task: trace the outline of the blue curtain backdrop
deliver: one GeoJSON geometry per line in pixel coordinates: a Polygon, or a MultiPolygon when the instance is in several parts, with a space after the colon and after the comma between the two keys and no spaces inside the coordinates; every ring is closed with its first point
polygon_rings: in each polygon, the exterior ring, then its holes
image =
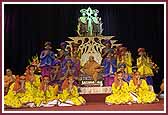
{"type": "Polygon", "coordinates": [[[5,39],[4,37],[5,45],[5,53],[4,57],[5,61],[5,68],[11,68],[15,74],[23,74],[25,70],[26,65],[28,64],[28,60],[37,53],[39,55],[43,48],[44,41],[51,41],[53,44],[53,49],[59,48],[59,43],[66,40],[71,36],[77,36],[77,19],[81,16],[80,9],[84,8],[88,8],[89,6],[93,9],[99,9],[99,15],[102,19],[104,31],[103,30],[103,35],[111,35],[115,36],[115,39],[119,40],[118,43],[123,43],[124,46],[128,47],[132,53],[134,60],[136,60],[137,56],[137,49],[144,46],[149,54],[153,56],[153,60],[158,64],[160,68],[159,73],[159,77],[154,77],[155,88],[157,92],[159,90],[159,86],[163,77],[164,69],[163,65],[164,65],[164,5],[140,5],[142,4],[134,5],[110,5],[106,5],[102,4],[98,5],[59,5],[11,5],[7,4],[9,5],[5,5],[4,22],[5,26],[5,39]]]}

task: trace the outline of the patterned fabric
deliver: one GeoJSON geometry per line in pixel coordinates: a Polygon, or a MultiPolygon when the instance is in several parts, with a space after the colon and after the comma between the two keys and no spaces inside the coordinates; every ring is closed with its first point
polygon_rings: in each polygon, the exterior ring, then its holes
{"type": "Polygon", "coordinates": [[[112,94],[108,96],[105,98],[105,102],[109,104],[125,104],[131,101],[132,101],[132,97],[130,96],[128,84],[125,82],[124,82],[122,86],[121,85],[121,89],[118,85],[116,88],[115,83],[112,84],[112,94]]]}
{"type": "Polygon", "coordinates": [[[103,67],[104,65],[104,75],[109,76],[107,75],[114,74],[116,72],[117,68],[116,69],[117,65],[117,61],[114,57],[113,59],[105,58],[102,64],[103,67]]]}
{"type": "Polygon", "coordinates": [[[139,71],[141,76],[154,76],[153,70],[151,68],[149,64],[149,59],[148,58],[150,57],[144,58],[146,57],[141,58],[143,57],[139,57],[137,60],[137,64],[138,70],[139,71]]]}
{"type": "Polygon", "coordinates": [[[86,103],[85,99],[81,96],[79,96],[78,90],[79,89],[75,86],[74,85],[71,91],[68,91],[68,88],[63,90],[63,93],[58,95],[58,99],[59,98],[61,102],[66,103],[66,101],[70,100],[68,101],[70,101],[75,105],[81,105],[86,103]]]}
{"type": "Polygon", "coordinates": [[[25,90],[27,90],[23,93],[19,92],[20,93],[17,93],[14,91],[13,90],[15,83],[12,84],[9,89],[8,93],[4,98],[4,104],[13,108],[18,108],[22,107],[22,105],[29,102],[33,102],[34,101],[33,94],[31,87],[31,84],[28,82],[26,82],[25,85],[25,90]]]}
{"type": "Polygon", "coordinates": [[[131,80],[129,86],[130,91],[133,92],[137,95],[137,99],[138,101],[136,102],[141,103],[151,103],[156,100],[156,94],[152,91],[150,89],[145,80],[143,80],[142,79],[141,84],[139,88],[136,87],[133,81],[134,80],[131,80]]]}

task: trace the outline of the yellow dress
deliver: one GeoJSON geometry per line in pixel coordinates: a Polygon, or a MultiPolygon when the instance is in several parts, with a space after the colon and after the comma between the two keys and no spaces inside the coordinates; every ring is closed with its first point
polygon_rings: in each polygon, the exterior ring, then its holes
{"type": "Polygon", "coordinates": [[[42,90],[38,89],[37,92],[37,93],[34,97],[34,102],[37,107],[39,107],[42,103],[46,103],[45,104],[49,102],[49,101],[53,101],[53,100],[57,99],[57,95],[56,97],[58,90],[58,85],[52,86],[49,85],[47,91],[45,92],[42,90]]]}
{"type": "Polygon", "coordinates": [[[138,103],[151,103],[156,100],[156,94],[152,91],[150,91],[150,89],[145,80],[143,80],[142,79],[141,84],[139,88],[135,88],[137,87],[135,86],[133,80],[131,80],[129,84],[129,88],[131,92],[133,92],[137,95],[138,103]]]}
{"type": "Polygon", "coordinates": [[[69,93],[68,88],[64,90],[63,89],[63,93],[58,95],[58,99],[59,98],[61,102],[66,102],[67,100],[71,100],[69,101],[73,102],[74,105],[81,105],[86,103],[86,100],[81,96],[79,96],[78,90],[76,86],[72,86],[74,87],[72,89],[69,93]]]}
{"type": "Polygon", "coordinates": [[[121,90],[119,86],[117,87],[115,87],[115,83],[112,84],[112,94],[106,97],[105,99],[105,103],[112,104],[125,104],[132,101],[132,98],[129,93],[129,88],[127,83],[125,82],[124,81],[122,88],[121,86],[121,90]]]}
{"type": "Polygon", "coordinates": [[[23,106],[21,105],[31,102],[35,101],[34,100],[33,95],[31,87],[31,85],[28,81],[27,83],[26,81],[25,86],[26,91],[24,93],[18,92],[20,93],[17,93],[14,91],[13,90],[15,83],[12,84],[9,89],[8,93],[4,98],[4,104],[13,108],[19,108],[23,106]]]}
{"type": "Polygon", "coordinates": [[[145,76],[154,76],[153,70],[151,68],[148,63],[149,63],[149,57],[145,58],[143,58],[143,62],[141,57],[140,56],[137,60],[137,64],[138,70],[140,73],[140,75],[145,76]]]}
{"type": "Polygon", "coordinates": [[[132,53],[128,52],[125,57],[126,68],[126,72],[129,74],[133,73],[132,72],[132,59],[131,54],[132,53]]]}
{"type": "Polygon", "coordinates": [[[58,85],[53,86],[55,87],[51,86],[49,86],[47,91],[45,93],[43,92],[45,96],[45,99],[48,103],[48,101],[52,101],[56,99],[57,99],[57,95],[56,97],[58,90],[58,85]]]}
{"type": "Polygon", "coordinates": [[[132,72],[132,60],[131,53],[130,52],[126,53],[126,55],[122,56],[120,61],[119,56],[117,59],[117,65],[122,64],[122,63],[126,64],[125,72],[128,74],[131,74],[132,72]]]}
{"type": "Polygon", "coordinates": [[[39,75],[35,75],[35,80],[31,83],[28,81],[31,85],[33,96],[35,105],[37,106],[35,107],[39,107],[40,105],[43,101],[45,99],[43,94],[40,90],[40,76],[39,75]]]}
{"type": "MultiPolygon", "coordinates": [[[[31,87],[34,95],[36,95],[38,91],[40,88],[40,76],[36,75],[35,74],[35,79],[34,80],[31,84],[31,87]]],[[[28,80],[28,82],[29,82],[29,81],[28,80]]]]}
{"type": "Polygon", "coordinates": [[[34,87],[39,88],[40,86],[40,76],[39,75],[35,75],[35,79],[33,83],[32,84],[34,87]]]}
{"type": "Polygon", "coordinates": [[[43,92],[41,91],[39,90],[41,89],[38,89],[36,95],[34,95],[34,103],[36,107],[40,107],[41,104],[45,101],[45,97],[43,92]]]}

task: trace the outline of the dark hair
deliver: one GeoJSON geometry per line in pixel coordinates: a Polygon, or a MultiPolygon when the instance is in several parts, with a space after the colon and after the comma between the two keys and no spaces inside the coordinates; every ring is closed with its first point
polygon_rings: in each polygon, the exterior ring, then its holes
{"type": "Polygon", "coordinates": [[[118,66],[120,69],[123,65],[124,68],[126,68],[126,64],[122,63],[123,64],[119,64],[118,66]]]}
{"type": "Polygon", "coordinates": [[[118,72],[115,73],[118,74],[122,73],[122,71],[118,71],[118,72]]]}
{"type": "Polygon", "coordinates": [[[47,45],[51,46],[52,43],[48,41],[47,42],[46,41],[44,45],[47,46],[47,45]]]}
{"type": "Polygon", "coordinates": [[[137,71],[138,69],[135,65],[133,68],[132,66],[132,71],[135,70],[137,71]]]}

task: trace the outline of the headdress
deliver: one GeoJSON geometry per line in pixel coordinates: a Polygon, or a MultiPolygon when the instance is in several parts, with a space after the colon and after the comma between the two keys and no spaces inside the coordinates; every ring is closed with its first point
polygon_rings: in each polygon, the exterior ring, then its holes
{"type": "Polygon", "coordinates": [[[138,48],[138,52],[145,52],[145,48],[138,48]]]}
{"type": "Polygon", "coordinates": [[[46,50],[47,47],[49,47],[49,49],[53,48],[51,47],[52,43],[47,41],[47,43],[46,41],[44,45],[46,50]]]}
{"type": "Polygon", "coordinates": [[[120,47],[119,50],[120,52],[125,51],[127,51],[127,48],[125,47],[120,47]]]}
{"type": "Polygon", "coordinates": [[[137,66],[133,66],[132,69],[133,70],[138,70],[137,66]]]}
{"type": "Polygon", "coordinates": [[[122,63],[118,65],[118,68],[121,68],[123,66],[125,68],[126,68],[126,64],[122,63]]]}

